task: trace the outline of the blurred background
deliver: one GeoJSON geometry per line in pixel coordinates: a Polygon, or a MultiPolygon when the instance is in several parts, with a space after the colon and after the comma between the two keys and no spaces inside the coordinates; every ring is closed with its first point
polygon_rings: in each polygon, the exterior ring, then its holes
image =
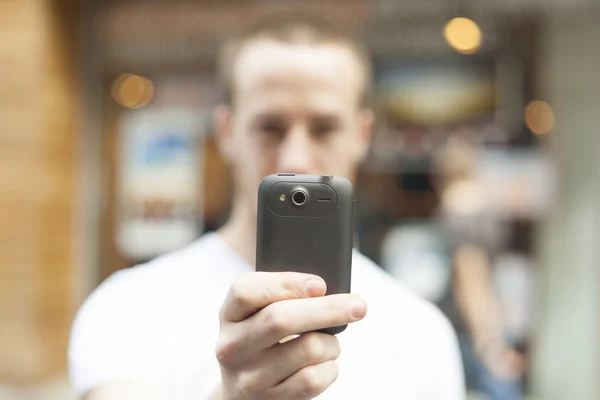
{"type": "Polygon", "coordinates": [[[229,208],[230,180],[213,138],[210,116],[219,94],[214,72],[216,50],[224,35],[259,18],[293,12],[317,15],[363,38],[373,59],[375,71],[374,105],[379,117],[373,148],[357,182],[357,247],[415,292],[435,303],[449,316],[459,336],[472,398],[519,399],[521,390],[530,399],[600,399],[600,249],[597,245],[600,225],[600,1],[594,0],[360,0],[332,1],[294,0],[199,1],[177,0],[1,0],[0,5],[0,391],[0,399],[72,399],[66,374],[66,350],[71,322],[82,300],[108,275],[184,245],[224,223],[229,208]],[[496,343],[476,345],[478,339],[491,331],[499,333],[496,343]]]}

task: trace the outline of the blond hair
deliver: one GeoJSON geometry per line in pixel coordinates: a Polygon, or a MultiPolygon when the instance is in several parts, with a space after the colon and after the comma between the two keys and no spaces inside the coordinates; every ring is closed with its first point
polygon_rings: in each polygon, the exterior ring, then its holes
{"type": "Polygon", "coordinates": [[[284,44],[317,46],[326,45],[338,45],[348,49],[357,62],[361,76],[361,84],[358,95],[361,107],[365,105],[370,97],[372,73],[370,58],[367,52],[360,42],[348,34],[341,32],[325,22],[309,17],[280,18],[265,20],[251,26],[226,40],[220,50],[217,67],[220,83],[223,90],[223,101],[228,104],[232,104],[235,92],[235,78],[234,74],[236,61],[241,51],[252,42],[261,39],[273,40],[284,44]]]}

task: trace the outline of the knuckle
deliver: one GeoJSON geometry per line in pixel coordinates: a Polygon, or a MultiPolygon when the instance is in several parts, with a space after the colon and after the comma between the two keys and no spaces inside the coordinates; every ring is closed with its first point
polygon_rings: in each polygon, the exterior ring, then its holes
{"type": "Polygon", "coordinates": [[[331,373],[331,378],[328,384],[333,383],[338,378],[339,374],[339,368],[337,364],[338,363],[332,362],[330,363],[331,373]]]}
{"type": "Polygon", "coordinates": [[[337,337],[333,336],[332,339],[332,345],[331,343],[332,349],[332,355],[333,359],[337,359],[340,356],[341,352],[341,347],[339,341],[337,337]]]}
{"type": "Polygon", "coordinates": [[[321,377],[316,368],[305,368],[301,376],[301,392],[306,395],[315,395],[319,393],[325,389],[325,384],[322,377],[321,377]]]}
{"type": "Polygon", "coordinates": [[[302,344],[303,350],[305,357],[309,360],[320,360],[326,356],[326,345],[323,340],[319,335],[310,333],[312,334],[306,334],[302,339],[302,344]]]}
{"type": "Polygon", "coordinates": [[[232,365],[234,360],[238,345],[236,341],[228,339],[221,338],[217,343],[215,349],[215,355],[219,363],[223,366],[228,366],[232,365]]]}
{"type": "Polygon", "coordinates": [[[302,378],[302,391],[305,396],[315,396],[326,390],[337,378],[339,374],[338,365],[334,362],[327,362],[326,364],[322,364],[319,369],[315,367],[309,368],[305,368],[302,378]]]}
{"type": "Polygon", "coordinates": [[[226,321],[226,306],[227,305],[223,304],[220,309],[219,312],[219,318],[220,326],[223,326],[226,321]]]}
{"type": "Polygon", "coordinates": [[[265,324],[269,333],[280,335],[286,332],[289,325],[289,321],[284,312],[274,304],[269,306],[264,310],[265,314],[265,324]]]}
{"type": "Polygon", "coordinates": [[[242,306],[251,305],[251,299],[247,290],[248,286],[243,283],[245,282],[241,279],[237,279],[239,280],[234,281],[230,287],[229,293],[232,301],[237,304],[242,306]]]}

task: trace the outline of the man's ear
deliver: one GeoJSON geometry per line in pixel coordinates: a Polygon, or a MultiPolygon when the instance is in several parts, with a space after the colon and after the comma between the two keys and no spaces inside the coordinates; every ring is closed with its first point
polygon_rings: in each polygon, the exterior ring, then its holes
{"type": "Polygon", "coordinates": [[[362,109],[359,113],[358,118],[359,118],[358,122],[359,136],[358,161],[361,162],[366,158],[371,145],[374,130],[375,120],[375,115],[373,111],[369,109],[362,109]]]}
{"type": "Polygon", "coordinates": [[[234,160],[233,153],[234,155],[233,134],[232,125],[233,125],[231,108],[226,105],[219,105],[213,109],[213,124],[218,145],[222,156],[228,165],[234,160]]]}

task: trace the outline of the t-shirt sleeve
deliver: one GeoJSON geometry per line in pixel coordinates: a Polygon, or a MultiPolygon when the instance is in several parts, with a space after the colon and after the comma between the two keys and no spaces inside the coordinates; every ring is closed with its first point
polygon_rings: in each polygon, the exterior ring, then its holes
{"type": "Polygon", "coordinates": [[[446,317],[440,311],[435,321],[435,330],[437,339],[430,349],[430,371],[434,371],[431,377],[430,394],[426,399],[435,400],[464,400],[466,396],[464,373],[460,351],[455,331],[446,317]]]}
{"type": "Polygon", "coordinates": [[[84,303],[76,316],[71,333],[69,348],[69,372],[72,385],[78,400],[92,389],[109,384],[123,382],[144,382],[162,385],[161,378],[160,364],[156,351],[151,351],[153,340],[152,318],[149,311],[151,307],[142,307],[146,297],[136,281],[128,278],[128,271],[121,271],[110,277],[92,293],[84,303]]]}

